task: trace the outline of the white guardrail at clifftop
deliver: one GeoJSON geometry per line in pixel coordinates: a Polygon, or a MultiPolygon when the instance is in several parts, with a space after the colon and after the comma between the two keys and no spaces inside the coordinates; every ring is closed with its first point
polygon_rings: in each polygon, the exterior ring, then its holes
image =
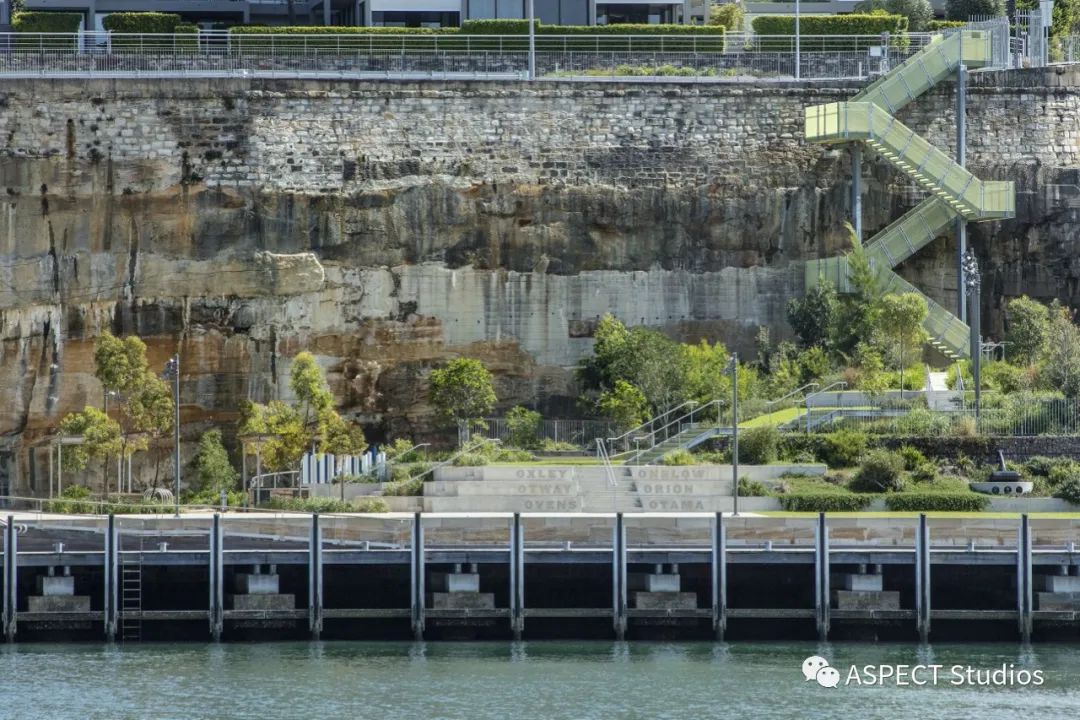
{"type": "MultiPolygon", "coordinates": [[[[397,34],[230,34],[222,31],[179,34],[120,34],[108,32],[0,33],[0,78],[168,77],[218,77],[415,80],[428,79],[477,79],[517,81],[527,78],[529,64],[528,37],[521,35],[397,34]]],[[[840,36],[800,35],[797,54],[794,36],[765,36],[743,33],[719,35],[537,35],[535,56],[538,80],[610,80],[648,82],[761,82],[793,80],[797,58],[801,79],[865,78],[886,72],[931,42],[931,34],[840,36]]],[[[995,54],[995,67],[1012,67],[1021,63],[1010,45],[1008,24],[1002,20],[974,24],[993,31],[1001,52],[995,54]]]]}

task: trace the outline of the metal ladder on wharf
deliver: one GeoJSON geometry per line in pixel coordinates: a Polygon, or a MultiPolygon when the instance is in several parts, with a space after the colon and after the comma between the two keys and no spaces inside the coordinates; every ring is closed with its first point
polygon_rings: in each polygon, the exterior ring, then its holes
{"type": "Polygon", "coordinates": [[[120,568],[120,588],[121,596],[120,600],[121,638],[123,642],[134,641],[140,641],[142,637],[142,585],[143,535],[139,532],[138,539],[138,554],[134,557],[121,553],[120,568]]]}

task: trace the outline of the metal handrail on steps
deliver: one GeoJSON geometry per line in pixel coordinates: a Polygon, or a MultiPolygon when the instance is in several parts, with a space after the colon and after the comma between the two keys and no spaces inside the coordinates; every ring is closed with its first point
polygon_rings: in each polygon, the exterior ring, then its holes
{"type": "Polygon", "coordinates": [[[607,438],[607,444],[613,449],[618,446],[623,446],[628,448],[622,452],[629,452],[630,450],[627,444],[632,441],[635,436],[639,437],[652,436],[655,431],[654,425],[659,422],[663,421],[677,411],[683,408],[697,404],[697,401],[692,400],[688,400],[656,416],[636,427],[623,433],[619,436],[607,438]]]}
{"type": "Polygon", "coordinates": [[[694,416],[709,408],[715,407],[717,411],[717,424],[719,424],[721,401],[715,399],[706,403],[701,404],[695,403],[690,412],[670,422],[654,431],[650,437],[652,444],[643,450],[638,450],[632,457],[625,461],[625,464],[632,464],[663,443],[682,432],[684,425],[694,425],[694,416]],[[676,428],[675,432],[670,432],[672,428],[676,428]]]}
{"type": "Polygon", "coordinates": [[[844,381],[836,381],[819,390],[805,396],[806,416],[806,431],[809,432],[811,428],[810,423],[811,407],[810,403],[812,398],[822,395],[834,388],[846,389],[848,384],[844,381]]]}
{"type": "MultiPolygon", "coordinates": [[[[464,446],[458,451],[445,460],[435,464],[416,475],[411,475],[407,479],[394,483],[387,483],[390,485],[402,485],[410,483],[422,478],[440,468],[451,464],[461,456],[474,451],[481,446],[489,444],[501,444],[501,440],[483,438],[464,446]]],[[[385,495],[385,488],[379,491],[378,495],[385,495]]]]}

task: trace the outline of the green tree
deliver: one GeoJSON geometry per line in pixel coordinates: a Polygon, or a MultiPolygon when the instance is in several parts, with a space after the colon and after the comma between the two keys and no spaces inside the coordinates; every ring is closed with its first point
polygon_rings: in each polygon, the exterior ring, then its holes
{"type": "Polygon", "coordinates": [[[1050,322],[1044,354],[1044,371],[1052,387],[1059,390],[1068,398],[1080,397],[1080,329],[1075,325],[1072,312],[1056,303],[1050,309],[1050,322]]]}
{"type": "Polygon", "coordinates": [[[898,359],[901,389],[903,385],[905,366],[905,356],[918,351],[926,341],[927,335],[922,325],[928,313],[928,306],[926,300],[922,295],[915,293],[894,294],[890,293],[880,298],[880,311],[878,319],[883,333],[893,345],[894,352],[898,359]]]}
{"type": "Polygon", "coordinates": [[[934,10],[929,0],[865,0],[855,5],[855,12],[868,14],[878,10],[889,14],[903,16],[909,19],[908,28],[910,32],[926,32],[929,22],[934,18],[934,10]]]}
{"type": "MultiPolygon", "coordinates": [[[[109,487],[108,472],[111,455],[118,454],[126,459],[136,452],[150,448],[150,439],[160,437],[172,429],[174,411],[172,395],[167,384],[149,369],[145,345],[139,337],[131,336],[121,339],[106,331],[96,341],[94,355],[95,375],[101,383],[109,401],[109,413],[119,430],[119,442],[115,444],[106,436],[87,437],[86,443],[102,442],[103,449],[87,448],[87,457],[102,460],[105,489],[109,487]]],[[[155,459],[154,486],[159,482],[161,453],[155,459]]]]}
{"type": "Polygon", "coordinates": [[[616,382],[622,380],[638,388],[644,395],[655,412],[662,412],[680,403],[687,398],[687,379],[686,356],[681,346],[655,330],[639,327],[630,330],[610,315],[605,315],[600,321],[594,336],[593,354],[584,361],[578,373],[579,379],[587,390],[605,392],[613,389],[616,382]]]}
{"type": "Polygon", "coordinates": [[[788,321],[803,347],[812,347],[816,346],[828,351],[832,348],[837,331],[837,323],[840,311],[840,303],[834,286],[829,281],[821,281],[807,291],[802,299],[797,298],[790,300],[787,309],[788,321]]]}
{"type": "Polygon", "coordinates": [[[192,462],[192,467],[195,477],[195,490],[218,493],[224,490],[228,492],[237,489],[239,475],[230,463],[227,452],[223,445],[221,431],[215,429],[204,432],[200,438],[195,456],[192,462]]]}
{"type": "Polygon", "coordinates": [[[515,406],[506,414],[506,419],[508,434],[508,444],[514,447],[525,449],[534,449],[540,445],[540,433],[542,421],[542,417],[540,413],[521,406],[515,406]]]}
{"type": "Polygon", "coordinates": [[[999,17],[1005,15],[1005,0],[945,0],[945,10],[947,19],[952,20],[968,21],[974,16],[984,16],[999,17]]]}
{"type": "Polygon", "coordinates": [[[290,368],[290,388],[297,402],[297,409],[303,424],[307,426],[314,422],[329,409],[333,407],[333,399],[321,370],[312,354],[305,351],[296,355],[290,368]]]}
{"type": "Polygon", "coordinates": [[[247,402],[243,408],[239,431],[246,453],[253,454],[258,450],[263,468],[272,472],[295,468],[303,455],[310,448],[310,437],[297,410],[284,402],[275,400],[265,404],[247,402]],[[256,435],[266,436],[260,441],[250,438],[256,435]],[[256,449],[256,444],[262,445],[256,449]]]}
{"type": "Polygon", "coordinates": [[[1051,324],[1050,310],[1047,306],[1023,295],[1010,301],[1007,306],[1006,354],[1010,362],[1019,365],[1029,365],[1035,362],[1044,352],[1051,324]]]}
{"type": "Polygon", "coordinates": [[[624,431],[629,430],[644,423],[649,418],[649,402],[641,391],[629,383],[623,380],[617,380],[612,389],[603,393],[600,397],[598,404],[599,409],[602,414],[610,418],[624,431]]]}
{"type": "Polygon", "coordinates": [[[824,349],[819,346],[810,347],[798,354],[797,360],[800,376],[798,381],[802,384],[806,384],[822,378],[830,372],[831,366],[829,358],[824,349]]]}
{"type": "Polygon", "coordinates": [[[836,351],[844,355],[850,355],[859,343],[869,341],[874,337],[877,327],[878,299],[882,294],[880,284],[862,247],[855,236],[853,230],[848,225],[853,249],[846,256],[849,271],[848,276],[851,292],[841,296],[837,325],[836,351]]]}
{"type": "Polygon", "coordinates": [[[738,32],[743,30],[743,20],[745,16],[745,8],[740,0],[711,5],[709,16],[709,24],[723,27],[730,31],[738,32]]]}
{"type": "Polygon", "coordinates": [[[702,338],[697,345],[682,345],[685,368],[685,396],[702,404],[718,398],[728,398],[731,393],[731,377],[724,372],[730,357],[725,346],[719,342],[711,344],[702,338]]]}
{"type": "Polygon", "coordinates": [[[256,441],[250,438],[255,435],[273,436],[262,441],[260,452],[262,462],[266,469],[276,471],[294,468],[308,449],[313,448],[318,452],[350,455],[362,453],[368,447],[360,426],[343,419],[333,406],[333,398],[324,376],[313,355],[302,351],[294,359],[290,371],[290,390],[295,400],[294,406],[275,400],[267,404],[247,403],[243,409],[239,431],[246,453],[254,452],[256,441]]]}
{"type": "Polygon", "coordinates": [[[83,443],[63,446],[62,463],[63,469],[68,472],[77,472],[83,470],[91,460],[103,460],[121,451],[121,426],[101,410],[87,405],[82,411],[68,414],[61,420],[59,428],[61,437],[79,437],[83,443]]]}
{"type": "Polygon", "coordinates": [[[629,357],[629,331],[624,324],[609,314],[605,314],[600,320],[594,333],[593,354],[584,360],[578,372],[579,379],[587,389],[603,390],[612,387],[616,379],[625,378],[631,371],[633,361],[629,357]]]}
{"type": "Polygon", "coordinates": [[[451,361],[442,368],[434,370],[431,375],[429,385],[429,400],[439,417],[456,425],[463,423],[471,424],[491,411],[497,401],[491,374],[479,360],[468,358],[460,358],[451,361]]]}

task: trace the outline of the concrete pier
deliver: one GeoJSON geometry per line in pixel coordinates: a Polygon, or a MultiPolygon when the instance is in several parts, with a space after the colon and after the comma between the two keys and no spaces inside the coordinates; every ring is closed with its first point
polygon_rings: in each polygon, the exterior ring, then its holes
{"type": "Polygon", "coordinates": [[[42,620],[77,621],[61,639],[261,638],[304,637],[350,638],[443,637],[446,628],[472,628],[476,637],[644,637],[657,626],[689,638],[857,638],[871,635],[894,639],[982,637],[1061,640],[1080,635],[1080,578],[1075,561],[1080,521],[1034,517],[982,518],[735,517],[716,514],[576,513],[554,514],[216,515],[172,517],[10,517],[3,526],[3,632],[7,641],[44,639],[42,620]]]}

